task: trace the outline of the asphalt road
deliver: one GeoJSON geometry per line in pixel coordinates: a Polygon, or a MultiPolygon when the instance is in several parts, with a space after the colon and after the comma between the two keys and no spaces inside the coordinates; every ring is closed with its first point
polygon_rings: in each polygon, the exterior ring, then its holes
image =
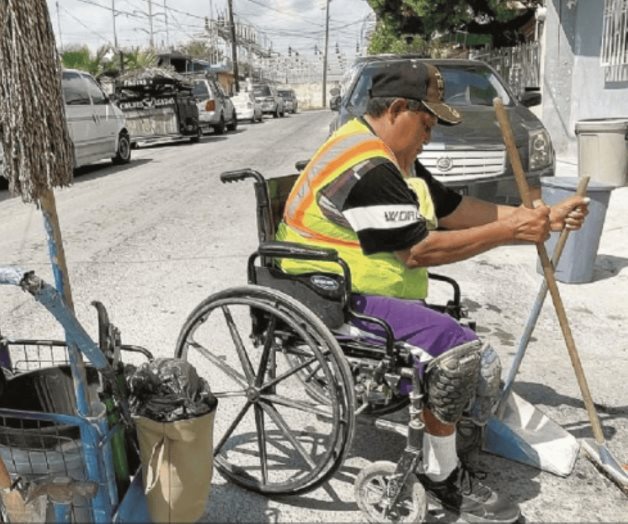
{"type": "MultiPolygon", "coordinates": [[[[179,331],[190,311],[207,296],[231,286],[245,285],[246,258],[257,247],[252,183],[222,185],[219,180],[221,171],[249,167],[270,177],[294,172],[294,162],[308,158],[325,137],[332,113],[317,111],[240,126],[237,132],[222,136],[206,135],[199,144],[182,143],[135,150],[131,165],[116,168],[106,163],[81,170],[73,186],[56,192],[77,316],[91,334],[96,335],[96,315],[89,302],[100,299],[108,308],[113,322],[121,329],[123,341],[146,346],[158,356],[172,356],[179,331]]],[[[624,303],[628,288],[626,232],[619,207],[610,207],[593,284],[561,287],[575,337],[611,450],[624,462],[628,461],[628,410],[626,376],[628,369],[628,309],[624,303]]],[[[206,520],[217,522],[360,522],[364,519],[354,502],[353,480],[361,468],[378,459],[396,460],[403,447],[404,438],[359,424],[349,458],[331,481],[309,494],[273,500],[253,494],[228,483],[216,472],[206,520]]],[[[628,499],[581,456],[573,473],[565,479],[483,453],[481,461],[488,474],[486,482],[519,501],[527,522],[616,522],[628,520],[628,499]]],[[[479,327],[478,331],[496,346],[507,368],[541,280],[535,270],[535,250],[528,246],[503,247],[465,262],[439,269],[460,280],[464,299],[479,327]]],[[[548,305],[544,310],[514,390],[539,405],[577,438],[591,436],[587,417],[553,311],[548,305]]],[[[41,215],[36,209],[1,190],[0,195],[0,264],[32,269],[52,283],[41,215]]],[[[31,338],[63,338],[59,325],[28,296],[17,289],[1,288],[0,328],[5,336],[31,338]]],[[[217,424],[224,425],[234,413],[224,408],[218,412],[217,424]]],[[[434,512],[435,521],[449,518],[434,512]]]]}

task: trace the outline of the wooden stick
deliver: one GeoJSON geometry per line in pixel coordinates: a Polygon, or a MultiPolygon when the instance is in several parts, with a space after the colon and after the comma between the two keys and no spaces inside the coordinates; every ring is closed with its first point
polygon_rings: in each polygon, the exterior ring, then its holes
{"type": "MultiPolygon", "coordinates": [[[[572,334],[554,274],[554,268],[547,253],[544,243],[538,243],[536,246],[550,294],[555,308],[559,323],[576,376],[590,421],[596,442],[600,445],[604,445],[605,441],[600,421],[598,417],[572,334]]],[[[493,103],[498,121],[500,126],[510,162],[512,166],[519,192],[524,205],[529,208],[533,207],[528,184],[515,141],[507,113],[500,98],[495,98],[493,103]]]]}

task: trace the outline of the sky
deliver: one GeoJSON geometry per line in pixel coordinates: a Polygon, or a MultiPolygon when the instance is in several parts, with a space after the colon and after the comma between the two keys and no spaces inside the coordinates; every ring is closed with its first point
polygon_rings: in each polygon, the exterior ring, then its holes
{"type": "MultiPolygon", "coordinates": [[[[58,43],[60,33],[62,46],[86,44],[92,50],[114,41],[112,7],[116,9],[115,24],[119,47],[149,46],[149,0],[47,0],[53,26],[58,43]]],[[[325,0],[232,0],[235,19],[242,23],[251,25],[272,45],[272,49],[286,55],[289,47],[301,55],[314,55],[316,45],[319,50],[323,50],[325,31],[325,0]]],[[[190,40],[203,32],[204,18],[212,12],[215,20],[222,14],[227,18],[227,0],[152,0],[153,35],[156,45],[170,43],[171,47],[190,40]],[[168,21],[166,32],[165,15],[168,21]]],[[[367,27],[367,18],[374,20],[373,12],[365,0],[331,0],[329,8],[330,20],[329,47],[330,52],[337,47],[349,57],[356,55],[356,46],[367,27]]]]}

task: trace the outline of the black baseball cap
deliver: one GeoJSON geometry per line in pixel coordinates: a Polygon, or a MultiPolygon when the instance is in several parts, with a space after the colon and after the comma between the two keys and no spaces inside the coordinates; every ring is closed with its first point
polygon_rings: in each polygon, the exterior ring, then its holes
{"type": "Polygon", "coordinates": [[[446,125],[456,125],[462,121],[462,115],[454,108],[444,103],[443,99],[444,93],[444,80],[438,68],[431,64],[415,60],[387,62],[374,74],[369,94],[371,98],[378,97],[391,98],[396,97],[420,101],[433,114],[437,117],[439,122],[446,125]]]}

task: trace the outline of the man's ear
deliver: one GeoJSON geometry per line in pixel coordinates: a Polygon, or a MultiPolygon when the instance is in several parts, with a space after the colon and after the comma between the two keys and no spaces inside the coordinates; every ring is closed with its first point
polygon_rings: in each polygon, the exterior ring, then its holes
{"type": "Polygon", "coordinates": [[[393,123],[400,114],[407,110],[408,105],[406,100],[401,98],[396,98],[388,108],[389,119],[390,118],[393,123]]]}

